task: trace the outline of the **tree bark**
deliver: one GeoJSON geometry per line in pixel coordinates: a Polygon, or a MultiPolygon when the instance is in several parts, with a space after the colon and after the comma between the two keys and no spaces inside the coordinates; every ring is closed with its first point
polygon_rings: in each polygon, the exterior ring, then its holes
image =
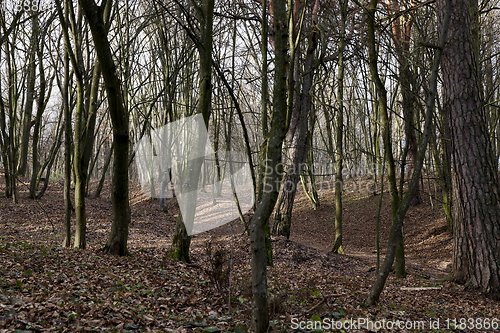
{"type": "Polygon", "coordinates": [[[63,247],[70,247],[71,237],[71,222],[72,206],[70,189],[71,185],[71,158],[72,154],[71,151],[72,135],[71,114],[71,110],[69,104],[69,90],[68,92],[69,84],[69,57],[68,52],[65,51],[64,56],[64,79],[62,87],[62,98],[64,118],[65,147],[64,152],[64,202],[65,206],[64,225],[64,236],[63,247]]]}
{"type": "MultiPolygon", "coordinates": [[[[454,243],[452,272],[454,281],[465,284],[471,288],[480,289],[484,295],[500,300],[500,189],[498,181],[497,166],[487,131],[485,111],[482,98],[478,68],[479,62],[477,49],[478,37],[474,30],[477,25],[477,0],[451,0],[453,5],[453,13],[450,26],[450,41],[445,50],[442,58],[443,76],[443,107],[450,110],[453,163],[453,211],[454,229],[453,233],[454,243]]],[[[440,25],[443,21],[445,1],[437,0],[440,25]]]]}
{"type": "MultiPolygon", "coordinates": [[[[122,256],[128,254],[127,244],[130,219],[129,194],[129,190],[128,186],[129,182],[128,171],[129,159],[129,116],[124,107],[121,85],[113,58],[109,41],[107,35],[107,28],[104,22],[103,8],[97,6],[93,0],[80,0],[80,4],[88,21],[93,38],[98,58],[100,63],[105,84],[110,114],[113,126],[114,157],[113,164],[112,196],[113,220],[110,234],[104,249],[107,253],[120,255],[122,256]]],[[[112,0],[107,0],[106,5],[111,7],[112,0]]]]}
{"type": "MultiPolygon", "coordinates": [[[[200,62],[199,75],[199,85],[200,89],[197,109],[197,113],[202,114],[205,126],[208,128],[209,119],[211,111],[212,79],[211,81],[212,71],[212,46],[213,38],[212,34],[213,26],[213,22],[214,0],[203,0],[200,7],[196,6],[198,18],[200,21],[200,32],[199,39],[196,44],[198,49],[200,62]]],[[[181,261],[189,262],[189,250],[191,238],[188,234],[184,224],[180,212],[177,220],[175,233],[168,256],[181,261]]],[[[203,162],[194,162],[191,168],[189,179],[197,185],[203,162]]],[[[198,147],[205,147],[205,143],[198,142],[198,147]]],[[[196,196],[193,198],[196,203],[196,196]]]]}
{"type": "Polygon", "coordinates": [[[275,65],[273,99],[273,112],[266,153],[266,169],[264,175],[263,195],[250,222],[250,234],[252,277],[252,291],[253,295],[252,306],[252,328],[254,332],[259,333],[267,332],[269,324],[269,312],[267,298],[267,273],[266,232],[266,226],[268,229],[268,221],[278,197],[279,183],[281,172],[279,167],[282,156],[282,144],[288,130],[287,111],[287,54],[289,47],[287,42],[288,38],[286,0],[273,0],[272,12],[274,31],[275,55],[275,65]]]}
{"type": "Polygon", "coordinates": [[[30,48],[28,62],[28,73],[26,91],[26,103],[24,109],[24,115],[22,123],[22,128],[21,147],[19,159],[18,174],[22,176],[26,175],[28,160],[28,151],[30,139],[30,134],[32,126],[32,115],[35,92],[36,70],[36,54],[37,44],[39,43],[38,36],[39,29],[38,28],[38,16],[34,14],[31,20],[32,28],[32,36],[30,44],[30,48]]]}
{"type": "Polygon", "coordinates": [[[303,173],[309,147],[307,143],[308,125],[312,103],[310,94],[313,81],[314,72],[313,63],[317,46],[318,30],[314,27],[309,38],[309,43],[304,68],[304,75],[302,85],[302,92],[294,107],[294,113],[296,113],[296,117],[292,117],[290,128],[288,133],[292,136],[288,141],[290,146],[289,149],[292,161],[290,168],[287,169],[283,181],[283,186],[274,217],[273,228],[273,234],[285,236],[288,240],[290,236],[291,221],[294,201],[297,188],[301,173],[303,173]],[[294,130],[290,130],[293,125],[294,130]]]}
{"type": "Polygon", "coordinates": [[[428,97],[423,137],[414,171],[404,198],[400,201],[396,185],[394,160],[392,154],[392,148],[390,143],[389,128],[386,93],[385,87],[378,74],[377,67],[377,55],[375,49],[375,13],[377,9],[378,0],[371,0],[368,12],[368,44],[370,71],[374,80],[379,102],[383,133],[384,149],[385,156],[389,169],[389,190],[391,197],[392,220],[386,256],[370,292],[367,299],[367,304],[372,305],[376,304],[384,287],[395,257],[398,239],[403,224],[403,220],[413,198],[422,170],[425,153],[429,139],[432,126],[432,118],[437,90],[437,81],[440,59],[446,42],[451,10],[451,0],[447,0],[447,10],[441,32],[439,46],[436,52],[434,63],[431,76],[430,93],[428,97]]]}
{"type": "Polygon", "coordinates": [[[341,0],[340,3],[341,17],[341,21],[339,47],[338,73],[337,76],[337,107],[338,105],[337,116],[336,143],[336,155],[337,169],[335,173],[335,238],[332,252],[336,253],[345,254],[342,245],[342,201],[343,179],[343,174],[344,149],[343,145],[344,125],[343,115],[344,111],[344,71],[345,67],[344,62],[345,37],[346,27],[347,5],[348,0],[341,0]]]}

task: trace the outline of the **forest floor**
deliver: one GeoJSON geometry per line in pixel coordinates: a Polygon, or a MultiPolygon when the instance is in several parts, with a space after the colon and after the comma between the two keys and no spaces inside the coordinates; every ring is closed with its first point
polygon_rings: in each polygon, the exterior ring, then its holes
{"type": "MultiPolygon", "coordinates": [[[[129,237],[130,257],[111,256],[100,252],[110,230],[112,215],[109,184],[104,188],[101,198],[87,198],[87,250],[62,249],[64,204],[61,181],[51,184],[44,197],[37,201],[28,198],[26,187],[20,184],[18,205],[4,197],[4,177],[0,174],[0,332],[103,332],[213,332],[224,331],[245,332],[250,325],[251,275],[249,241],[239,220],[193,237],[190,255],[192,265],[164,259],[170,245],[178,209],[175,198],[168,201],[168,213],[161,212],[158,201],[143,196],[138,183],[131,183],[130,199],[132,220],[129,237]]],[[[344,197],[344,255],[329,253],[334,235],[333,222],[334,216],[333,191],[326,185],[319,192],[321,205],[314,211],[304,194],[299,193],[295,201],[290,241],[278,236],[272,239],[274,266],[268,268],[268,285],[271,320],[271,331],[306,331],[321,320],[323,332],[336,331],[342,326],[344,332],[408,331],[421,332],[458,332],[493,331],[500,326],[500,303],[485,298],[479,292],[464,290],[463,286],[447,281],[451,267],[452,236],[447,232],[439,194],[433,181],[425,182],[422,204],[410,208],[404,223],[407,275],[406,279],[395,279],[391,272],[378,306],[366,307],[364,302],[374,280],[376,259],[375,226],[381,196],[366,195],[353,189],[360,188],[367,179],[356,179],[348,187],[344,197]]],[[[383,261],[390,224],[390,209],[389,194],[384,192],[380,219],[380,242],[383,261]]]]}

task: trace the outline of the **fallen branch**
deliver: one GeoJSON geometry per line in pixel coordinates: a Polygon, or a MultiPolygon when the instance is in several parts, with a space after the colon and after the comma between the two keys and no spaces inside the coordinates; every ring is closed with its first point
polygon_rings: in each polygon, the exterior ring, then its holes
{"type": "Polygon", "coordinates": [[[303,313],[307,314],[313,311],[325,302],[326,302],[327,299],[335,297],[339,297],[343,295],[344,294],[327,294],[329,295],[325,295],[323,299],[318,303],[308,310],[303,313]]]}
{"type": "Polygon", "coordinates": [[[443,288],[441,287],[402,287],[399,289],[406,291],[414,291],[431,290],[439,290],[443,288]]]}

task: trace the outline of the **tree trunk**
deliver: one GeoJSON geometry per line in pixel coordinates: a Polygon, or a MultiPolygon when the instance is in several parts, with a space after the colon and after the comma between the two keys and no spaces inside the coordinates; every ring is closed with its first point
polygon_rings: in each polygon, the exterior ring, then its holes
{"type": "Polygon", "coordinates": [[[297,105],[293,108],[298,117],[292,120],[291,125],[295,128],[294,132],[289,129],[289,134],[294,133],[293,137],[289,140],[292,159],[292,166],[287,170],[283,180],[283,188],[276,208],[273,225],[273,234],[285,236],[288,240],[290,235],[291,222],[294,200],[300,176],[303,171],[309,147],[307,143],[308,125],[308,120],[312,107],[310,92],[313,82],[314,71],[313,66],[315,52],[317,47],[318,31],[313,29],[309,38],[309,46],[307,52],[304,68],[304,74],[300,99],[296,100],[297,105]]]}
{"type": "Polygon", "coordinates": [[[453,201],[452,196],[452,178],[451,141],[450,112],[449,108],[441,108],[442,129],[441,146],[441,152],[443,169],[442,186],[443,209],[447,220],[448,231],[453,232],[453,224],[452,205],[453,201]]]}
{"type": "MultiPolygon", "coordinates": [[[[15,203],[17,199],[16,195],[15,170],[11,170],[11,160],[14,156],[12,152],[14,148],[14,141],[10,130],[12,122],[10,111],[9,114],[9,128],[7,132],[7,125],[6,121],[7,117],[6,108],[3,98],[0,98],[0,134],[3,138],[2,143],[2,158],[4,165],[4,173],[6,182],[5,193],[6,198],[14,198],[15,203]]],[[[14,105],[12,101],[14,97],[13,86],[10,49],[9,44],[7,42],[5,48],[8,76],[8,86],[7,90],[9,95],[9,111],[12,110],[14,105]]],[[[7,40],[10,34],[18,24],[20,17],[25,13],[21,9],[14,17],[8,29],[4,25],[4,33],[0,40],[0,47],[7,40]]],[[[1,87],[1,81],[0,84],[0,91],[4,91],[1,87]]]]}
{"type": "MultiPolygon", "coordinates": [[[[416,187],[421,174],[425,153],[429,139],[432,122],[432,118],[437,90],[437,81],[439,65],[443,49],[445,45],[447,37],[447,29],[449,25],[450,14],[446,15],[441,32],[439,46],[437,50],[431,76],[430,93],[428,97],[422,143],[418,154],[417,163],[404,198],[400,201],[397,191],[395,175],[395,167],[390,140],[386,93],[385,87],[378,74],[377,65],[377,55],[375,49],[375,16],[378,0],[371,0],[368,15],[368,46],[370,71],[373,79],[374,79],[378,97],[382,122],[384,147],[384,153],[389,169],[389,190],[391,197],[392,221],[386,255],[383,264],[368,296],[367,301],[367,305],[373,305],[377,303],[386,281],[393,263],[396,253],[398,238],[398,234],[400,234],[404,218],[416,191],[416,187]]],[[[447,13],[451,13],[451,0],[447,0],[447,13]]]]}
{"type": "Polygon", "coordinates": [[[267,298],[267,273],[266,232],[266,226],[268,229],[268,221],[278,197],[279,183],[281,173],[280,166],[282,155],[282,144],[288,130],[287,111],[287,72],[288,30],[285,23],[287,21],[286,0],[274,0],[272,13],[275,36],[275,66],[273,100],[273,113],[266,154],[266,170],[264,177],[263,195],[250,222],[250,234],[252,277],[252,291],[253,295],[252,306],[252,328],[254,332],[259,333],[267,332],[269,324],[269,314],[267,298]]]}
{"type": "Polygon", "coordinates": [[[7,152],[10,172],[10,187],[13,203],[18,204],[17,181],[17,167],[16,163],[18,155],[18,147],[16,144],[16,138],[18,122],[17,119],[17,107],[19,96],[17,90],[17,77],[13,64],[15,53],[7,42],[6,47],[8,79],[9,103],[8,109],[9,109],[8,144],[7,152]]]}
{"type": "Polygon", "coordinates": [[[31,20],[32,26],[32,36],[30,44],[28,63],[28,73],[26,91],[27,96],[24,111],[22,126],[21,149],[19,159],[18,174],[22,176],[26,176],[27,166],[27,158],[30,139],[30,135],[32,124],[31,122],[35,92],[36,70],[36,61],[35,63],[37,44],[39,43],[38,36],[38,16],[34,14],[31,20]]]}
{"type": "MultiPolygon", "coordinates": [[[[0,128],[2,139],[2,157],[4,169],[4,175],[6,184],[5,193],[5,198],[10,198],[12,194],[11,189],[11,180],[9,152],[10,148],[9,137],[6,128],[6,110],[3,98],[0,98],[0,128]]],[[[0,84],[0,91],[1,89],[1,82],[0,84]]]]}
{"type": "Polygon", "coordinates": [[[177,218],[176,223],[175,233],[172,241],[172,245],[169,251],[167,256],[173,259],[188,263],[191,263],[189,256],[189,251],[191,240],[191,236],[188,235],[183,219],[182,215],[179,211],[179,214],[177,218]]]}
{"type": "MultiPolygon", "coordinates": [[[[197,110],[198,113],[203,115],[204,125],[208,128],[211,106],[212,82],[211,78],[212,74],[212,46],[213,38],[212,34],[213,26],[213,18],[214,0],[203,0],[201,6],[197,8],[197,14],[200,21],[200,38],[197,44],[200,62],[199,75],[199,85],[200,89],[197,110]]],[[[188,235],[186,228],[181,217],[179,217],[176,224],[176,230],[169,253],[169,256],[175,259],[189,262],[189,248],[191,236],[188,235]]],[[[192,165],[189,178],[193,184],[197,184],[203,163],[201,162],[196,162],[192,165]]],[[[198,142],[198,147],[205,147],[205,143],[198,142]]],[[[196,202],[196,191],[194,195],[194,202],[196,202]]]]}
{"type": "MultiPolygon", "coordinates": [[[[451,121],[451,130],[454,173],[453,178],[453,216],[454,224],[453,279],[460,283],[465,283],[468,287],[480,289],[482,293],[495,299],[500,299],[500,210],[500,190],[498,180],[497,163],[493,158],[493,150],[487,133],[485,111],[482,99],[478,69],[479,65],[477,46],[477,36],[473,30],[477,24],[477,0],[451,0],[453,5],[453,13],[450,26],[450,41],[445,50],[442,58],[443,76],[443,108],[449,108],[451,121]]],[[[438,0],[439,22],[443,21],[445,2],[438,0]]]]}
{"type": "Polygon", "coordinates": [[[62,86],[62,98],[64,118],[65,147],[64,154],[64,164],[65,168],[64,175],[64,201],[65,205],[64,226],[64,236],[63,247],[70,247],[71,237],[71,220],[72,208],[70,188],[71,186],[71,158],[72,154],[71,151],[72,135],[71,114],[71,110],[69,104],[69,94],[68,90],[69,86],[69,57],[67,52],[64,53],[64,82],[62,86]]]}
{"type": "Polygon", "coordinates": [[[254,211],[260,201],[261,201],[263,194],[263,186],[265,167],[266,169],[265,161],[268,133],[269,135],[268,122],[268,53],[268,41],[269,37],[267,15],[267,8],[268,4],[267,0],[263,0],[262,5],[262,35],[261,50],[262,58],[261,81],[261,116],[262,128],[263,142],[259,148],[258,181],[257,179],[257,199],[254,205],[254,211]]]}
{"type": "MultiPolygon", "coordinates": [[[[104,249],[107,253],[125,256],[128,252],[127,247],[128,233],[130,220],[128,167],[129,163],[129,117],[124,107],[121,85],[113,58],[109,41],[107,35],[107,29],[104,22],[103,9],[97,5],[93,0],[80,0],[80,4],[90,26],[97,54],[101,67],[106,89],[110,114],[113,126],[114,152],[114,162],[112,194],[113,220],[111,231],[107,242],[104,249]]],[[[107,2],[106,7],[111,8],[111,0],[107,2]]]]}
{"type": "Polygon", "coordinates": [[[77,98],[75,114],[75,123],[74,152],[73,163],[75,178],[74,180],[75,184],[75,202],[76,222],[74,247],[84,249],[86,248],[86,208],[85,201],[86,175],[83,169],[83,151],[85,143],[84,140],[84,128],[85,124],[84,117],[84,97],[83,82],[77,79],[77,98]]]}
{"type": "Polygon", "coordinates": [[[338,106],[337,115],[336,144],[336,155],[337,169],[335,175],[335,238],[332,252],[336,253],[345,254],[342,245],[342,200],[343,178],[343,166],[344,156],[343,137],[344,133],[343,129],[344,123],[343,117],[344,109],[344,66],[345,34],[346,30],[347,0],[340,0],[341,20],[339,47],[338,71],[337,78],[337,108],[338,106]]]}

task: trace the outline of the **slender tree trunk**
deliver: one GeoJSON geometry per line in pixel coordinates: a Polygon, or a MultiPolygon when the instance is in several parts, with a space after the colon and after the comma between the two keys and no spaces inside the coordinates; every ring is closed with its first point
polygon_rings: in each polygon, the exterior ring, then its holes
{"type": "MultiPolygon", "coordinates": [[[[113,221],[110,234],[104,249],[107,253],[120,255],[124,255],[128,254],[127,244],[130,219],[128,166],[129,164],[129,117],[124,105],[121,84],[113,58],[109,41],[107,35],[107,28],[104,22],[103,8],[97,6],[93,0],[80,0],[80,4],[90,26],[99,62],[101,67],[106,89],[110,114],[113,126],[114,152],[114,162],[112,195],[113,221]]],[[[106,7],[111,6],[112,1],[109,0],[106,7]]]]}
{"type": "Polygon", "coordinates": [[[110,149],[102,169],[102,172],[100,180],[95,192],[94,195],[95,198],[99,198],[104,185],[105,180],[107,171],[108,170],[111,163],[112,158],[114,149],[114,142],[110,145],[110,149]]]}
{"type": "MultiPolygon", "coordinates": [[[[211,106],[212,82],[211,78],[212,74],[212,46],[213,38],[212,34],[213,26],[213,18],[214,0],[203,0],[200,7],[198,7],[198,18],[200,21],[200,38],[197,45],[199,54],[200,64],[199,72],[200,88],[197,112],[203,115],[204,123],[207,128],[211,111],[211,106]]],[[[175,233],[168,256],[181,261],[189,262],[189,250],[191,237],[188,234],[180,212],[177,220],[175,233]]],[[[194,184],[198,183],[199,177],[203,163],[193,163],[189,177],[194,184]]],[[[205,147],[205,143],[199,142],[199,147],[205,147]]],[[[194,195],[194,201],[196,201],[196,195],[194,195]]]]}
{"type": "Polygon", "coordinates": [[[451,144],[450,112],[449,108],[440,108],[441,112],[442,126],[441,149],[442,163],[443,167],[442,188],[443,209],[447,220],[448,231],[453,232],[453,222],[452,207],[453,203],[452,194],[452,166],[451,151],[452,153],[451,144]]]}
{"type": "Polygon", "coordinates": [[[85,201],[86,175],[83,169],[83,151],[85,143],[84,134],[84,128],[85,124],[84,117],[84,89],[82,80],[77,79],[77,97],[75,113],[75,124],[74,151],[73,164],[75,177],[74,181],[75,187],[75,204],[76,222],[74,247],[84,249],[86,248],[86,208],[85,201]]]}
{"type": "Polygon", "coordinates": [[[307,52],[304,68],[304,75],[302,85],[302,91],[295,107],[296,118],[292,117],[291,126],[294,126],[295,130],[289,129],[289,134],[294,133],[293,137],[289,138],[290,145],[289,149],[292,161],[291,167],[287,170],[283,179],[283,188],[275,212],[273,227],[273,233],[276,235],[282,235],[289,239],[290,235],[291,221],[294,201],[297,188],[301,173],[303,172],[309,148],[307,143],[308,129],[308,121],[312,107],[312,103],[310,95],[314,75],[313,62],[315,58],[315,52],[317,47],[318,31],[314,28],[309,39],[309,46],[307,52]]]}
{"type": "Polygon", "coordinates": [[[272,12],[275,37],[275,66],[273,100],[273,113],[266,154],[266,162],[267,166],[264,179],[263,195],[250,222],[250,236],[252,272],[252,291],[253,295],[252,306],[252,328],[254,332],[259,333],[267,332],[269,324],[269,317],[267,297],[267,278],[266,227],[268,228],[268,221],[278,197],[279,183],[281,172],[279,166],[281,162],[282,144],[288,130],[287,111],[287,72],[288,30],[285,21],[287,23],[286,0],[274,0],[272,12]]]}
{"type": "Polygon", "coordinates": [[[10,173],[10,187],[13,203],[18,204],[17,181],[17,166],[18,148],[16,136],[18,123],[17,118],[17,105],[19,96],[16,90],[17,84],[17,76],[13,64],[14,53],[11,46],[7,42],[6,49],[7,59],[6,57],[7,64],[9,92],[9,109],[8,144],[7,152],[8,156],[10,173]]]}
{"type": "MultiPolygon", "coordinates": [[[[83,155],[82,159],[83,163],[83,169],[87,180],[90,179],[91,173],[92,170],[89,170],[89,165],[92,158],[95,142],[95,130],[97,119],[97,114],[99,103],[98,99],[99,89],[99,85],[101,74],[101,67],[99,62],[97,59],[94,63],[92,79],[90,85],[90,93],[88,107],[85,118],[86,122],[84,131],[85,139],[85,145],[83,151],[82,150],[83,155]]],[[[86,193],[88,185],[86,181],[86,193]]]]}
{"type": "MultiPolygon", "coordinates": [[[[442,58],[443,76],[443,107],[450,109],[452,148],[454,165],[453,184],[453,216],[454,224],[453,279],[460,283],[465,283],[468,287],[480,289],[484,294],[495,299],[500,299],[500,191],[497,170],[497,163],[493,158],[493,151],[487,132],[485,111],[482,99],[478,68],[479,64],[477,47],[478,37],[474,30],[477,25],[477,0],[451,0],[453,5],[453,13],[450,26],[450,41],[445,50],[442,58]]],[[[443,22],[445,1],[438,0],[439,23],[443,22]]]]}
{"type": "Polygon", "coordinates": [[[262,61],[262,65],[261,74],[262,78],[261,105],[262,111],[261,109],[262,132],[264,140],[259,150],[259,164],[257,186],[257,199],[254,208],[255,210],[257,203],[261,201],[263,194],[263,186],[265,167],[266,169],[265,160],[265,147],[267,146],[268,130],[268,100],[268,66],[267,62],[268,58],[268,32],[267,9],[268,4],[267,0],[263,0],[262,7],[262,41],[261,45],[262,61]]]}
{"type": "Polygon", "coordinates": [[[433,68],[431,74],[430,94],[428,96],[424,130],[422,137],[422,142],[418,154],[417,163],[404,198],[400,201],[397,189],[395,175],[395,166],[390,141],[386,94],[385,87],[379,77],[377,69],[377,55],[375,51],[375,16],[378,0],[371,0],[368,15],[368,44],[370,71],[375,82],[380,108],[382,123],[384,147],[384,153],[389,169],[389,190],[391,197],[392,221],[389,237],[386,256],[370,292],[367,299],[367,305],[373,305],[377,303],[386,281],[395,258],[398,239],[398,235],[401,231],[404,218],[413,198],[422,170],[425,153],[429,139],[432,126],[432,118],[437,90],[437,81],[440,59],[446,42],[451,10],[451,0],[447,0],[447,13],[441,31],[439,46],[436,52],[433,68]]]}
{"type": "MultiPolygon", "coordinates": [[[[9,151],[10,149],[9,137],[6,128],[6,110],[3,98],[0,98],[0,129],[1,133],[0,134],[3,138],[2,143],[2,157],[4,169],[4,174],[6,186],[5,191],[5,197],[10,198],[12,194],[11,189],[11,180],[9,151]]],[[[1,82],[0,84],[0,91],[1,89],[1,82]]]]}
{"type": "Polygon", "coordinates": [[[78,29],[75,21],[67,19],[74,15],[72,6],[66,0],[64,7],[65,12],[63,13],[60,1],[56,0],[56,5],[62,29],[66,51],[72,64],[77,87],[76,94],[75,119],[74,136],[73,165],[75,192],[75,201],[76,223],[74,245],[75,248],[85,249],[86,245],[86,227],[85,188],[86,176],[84,172],[83,153],[85,142],[84,131],[85,127],[84,108],[85,97],[84,92],[84,70],[82,48],[82,30],[78,29]],[[70,30],[73,38],[73,43],[70,39],[70,30]]]}
{"type": "Polygon", "coordinates": [[[38,16],[34,14],[31,20],[32,28],[32,36],[30,46],[28,68],[28,73],[26,91],[27,96],[24,111],[24,115],[22,125],[21,147],[19,159],[18,174],[22,176],[26,175],[28,160],[27,158],[30,139],[30,134],[32,126],[32,115],[35,92],[36,70],[36,54],[37,44],[39,43],[38,36],[38,16]]]}
{"type": "Polygon", "coordinates": [[[342,200],[343,178],[343,169],[344,155],[343,138],[344,132],[343,128],[344,124],[343,116],[344,110],[344,67],[345,69],[344,59],[347,6],[348,0],[340,0],[341,20],[339,50],[338,70],[337,79],[337,85],[338,89],[337,94],[337,107],[338,105],[337,116],[336,143],[336,155],[337,169],[335,175],[335,238],[332,252],[344,254],[342,246],[342,200]]]}
{"type": "Polygon", "coordinates": [[[64,118],[65,145],[64,156],[64,164],[65,168],[64,175],[64,201],[65,205],[64,228],[64,236],[63,247],[70,247],[71,237],[71,222],[72,206],[70,189],[71,185],[71,158],[72,154],[71,151],[72,135],[71,114],[71,110],[69,104],[69,90],[68,92],[70,78],[69,77],[69,59],[68,52],[65,52],[64,57],[64,80],[62,88],[62,98],[64,118]]]}
{"type": "MultiPolygon", "coordinates": [[[[5,195],[8,198],[13,198],[14,202],[17,202],[15,169],[12,169],[12,165],[16,164],[11,160],[16,156],[13,152],[15,149],[14,143],[15,143],[14,137],[11,136],[11,128],[13,120],[11,117],[11,113],[17,103],[14,90],[14,79],[15,75],[12,70],[11,57],[12,59],[8,38],[14,29],[18,24],[20,18],[24,13],[24,11],[18,11],[8,28],[3,26],[4,33],[0,40],[0,47],[5,43],[5,49],[7,66],[8,80],[8,89],[7,87],[9,104],[9,129],[6,124],[7,115],[6,106],[2,97],[0,100],[0,134],[3,138],[2,147],[2,158],[4,165],[4,173],[6,182],[5,195]]],[[[0,83],[0,91],[3,91],[0,83]]]]}
{"type": "Polygon", "coordinates": [[[316,187],[314,163],[313,140],[314,131],[314,127],[316,122],[316,116],[314,112],[310,112],[309,123],[309,132],[307,136],[307,142],[306,149],[308,153],[306,160],[306,168],[305,172],[300,175],[300,177],[304,193],[312,205],[312,209],[315,210],[320,206],[320,202],[318,192],[316,187]],[[309,190],[308,188],[306,179],[310,180],[309,181],[309,190]]]}

